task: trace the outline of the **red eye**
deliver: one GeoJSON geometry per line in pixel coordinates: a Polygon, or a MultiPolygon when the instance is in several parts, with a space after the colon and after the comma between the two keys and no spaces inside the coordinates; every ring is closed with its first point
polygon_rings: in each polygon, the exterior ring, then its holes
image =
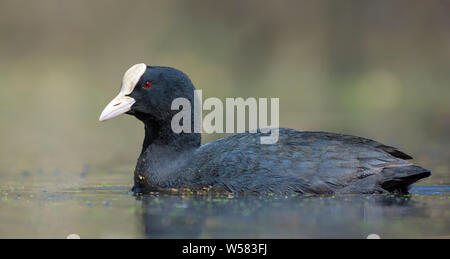
{"type": "Polygon", "coordinates": [[[144,85],[144,88],[150,88],[151,86],[151,82],[147,81],[146,81],[144,85]]]}

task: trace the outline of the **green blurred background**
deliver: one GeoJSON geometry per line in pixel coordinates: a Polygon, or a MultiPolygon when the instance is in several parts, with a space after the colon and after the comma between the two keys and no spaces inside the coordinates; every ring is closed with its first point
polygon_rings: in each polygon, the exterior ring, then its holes
{"type": "MultiPolygon", "coordinates": [[[[98,172],[115,169],[117,173],[89,179],[90,183],[111,182],[131,185],[134,166],[143,138],[143,126],[129,115],[101,123],[97,120],[103,108],[119,91],[122,74],[133,64],[143,62],[149,65],[171,66],[186,72],[198,88],[203,90],[203,97],[280,97],[280,125],[302,130],[332,131],[367,137],[398,147],[415,157],[422,166],[433,169],[435,175],[422,184],[448,184],[450,129],[450,1],[421,0],[387,1],[306,0],[301,1],[121,1],[0,0],[0,180],[3,185],[13,181],[25,171],[55,173],[46,178],[33,173],[34,181],[53,182],[58,171],[68,172],[59,183],[78,178],[86,164],[98,172]]],[[[204,135],[204,143],[217,139],[220,135],[204,135]]]]}

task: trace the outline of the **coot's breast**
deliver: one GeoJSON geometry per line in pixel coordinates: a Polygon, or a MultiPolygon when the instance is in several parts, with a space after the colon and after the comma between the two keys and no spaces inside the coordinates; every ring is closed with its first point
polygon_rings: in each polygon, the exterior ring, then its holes
{"type": "MultiPolygon", "coordinates": [[[[190,160],[181,171],[184,185],[188,187],[210,186],[236,192],[281,193],[332,193],[345,188],[364,179],[381,173],[384,168],[410,166],[409,162],[398,157],[402,155],[407,156],[396,149],[368,139],[346,135],[322,132],[302,132],[290,129],[280,129],[279,141],[275,144],[264,145],[260,143],[261,133],[241,133],[204,145],[197,149],[190,160]]],[[[374,192],[380,187],[373,184],[361,184],[359,192],[374,192]]]]}

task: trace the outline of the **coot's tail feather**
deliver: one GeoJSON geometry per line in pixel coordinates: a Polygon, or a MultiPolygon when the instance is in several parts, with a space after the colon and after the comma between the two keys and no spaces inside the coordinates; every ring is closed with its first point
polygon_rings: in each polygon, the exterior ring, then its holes
{"type": "Polygon", "coordinates": [[[398,167],[393,167],[385,168],[382,172],[382,177],[383,177],[381,185],[382,188],[390,192],[408,193],[408,188],[410,185],[423,178],[429,177],[431,175],[431,171],[415,165],[408,166],[398,167]]]}

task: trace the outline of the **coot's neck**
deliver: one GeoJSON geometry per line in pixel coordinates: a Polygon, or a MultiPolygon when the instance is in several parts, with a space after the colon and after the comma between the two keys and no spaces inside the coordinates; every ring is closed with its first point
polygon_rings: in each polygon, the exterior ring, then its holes
{"type": "Polygon", "coordinates": [[[159,146],[167,148],[175,152],[181,152],[195,148],[199,147],[201,144],[201,134],[197,133],[176,133],[172,130],[170,121],[168,122],[161,122],[154,120],[150,118],[144,121],[145,129],[145,136],[143,144],[141,153],[143,153],[151,146],[159,146]]]}
{"type": "Polygon", "coordinates": [[[175,187],[180,181],[179,170],[184,163],[188,162],[194,150],[201,146],[201,134],[197,133],[183,133],[178,134],[173,132],[171,128],[170,121],[167,123],[148,118],[143,121],[145,125],[145,137],[141,153],[138,159],[134,175],[135,185],[136,191],[143,187],[146,189],[150,188],[156,190],[160,188],[175,187]]]}

